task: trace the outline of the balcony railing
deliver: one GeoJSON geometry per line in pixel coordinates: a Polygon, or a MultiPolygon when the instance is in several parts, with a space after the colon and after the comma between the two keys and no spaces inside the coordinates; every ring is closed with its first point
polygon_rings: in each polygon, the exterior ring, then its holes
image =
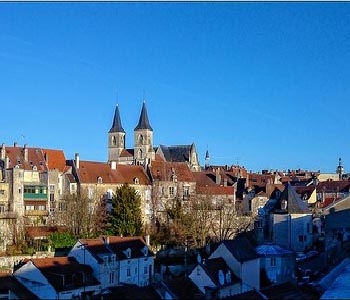
{"type": "Polygon", "coordinates": [[[48,216],[49,213],[48,210],[26,210],[25,212],[25,216],[48,216]]]}
{"type": "Polygon", "coordinates": [[[25,199],[29,199],[42,200],[46,200],[48,199],[48,195],[43,193],[36,193],[38,194],[32,193],[25,193],[23,194],[24,198],[25,199]]]}
{"type": "Polygon", "coordinates": [[[8,219],[17,218],[17,213],[15,212],[0,212],[0,219],[8,219]]]}

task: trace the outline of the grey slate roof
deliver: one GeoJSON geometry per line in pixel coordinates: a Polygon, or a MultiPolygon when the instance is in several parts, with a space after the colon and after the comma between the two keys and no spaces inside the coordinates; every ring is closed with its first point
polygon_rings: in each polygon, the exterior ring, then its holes
{"type": "Polygon", "coordinates": [[[222,242],[232,254],[239,262],[243,262],[256,259],[260,257],[259,256],[253,247],[250,243],[247,238],[237,238],[233,240],[226,240],[222,241],[222,242]]]}
{"type": "Polygon", "coordinates": [[[170,146],[160,145],[160,147],[163,153],[166,160],[166,161],[173,162],[188,162],[189,160],[189,156],[191,149],[192,145],[176,145],[170,146]]]}
{"type": "Polygon", "coordinates": [[[263,244],[256,247],[256,251],[259,255],[263,256],[268,255],[289,255],[294,253],[293,251],[283,248],[280,246],[276,244],[263,244]]]}
{"type": "Polygon", "coordinates": [[[117,104],[115,111],[115,113],[113,123],[111,128],[109,132],[120,132],[125,133],[125,132],[121,124],[121,120],[119,112],[119,108],[117,104]]]}
{"type": "Polygon", "coordinates": [[[284,190],[281,195],[280,199],[279,200],[279,204],[280,204],[282,200],[287,200],[287,207],[288,213],[293,214],[301,214],[310,213],[310,211],[308,208],[308,203],[302,200],[296,192],[295,188],[289,183],[287,183],[284,190]]]}
{"type": "Polygon", "coordinates": [[[134,130],[138,130],[147,129],[153,131],[152,127],[150,125],[147,112],[146,105],[144,101],[143,104],[139,120],[138,124],[135,128],[134,130]]]}

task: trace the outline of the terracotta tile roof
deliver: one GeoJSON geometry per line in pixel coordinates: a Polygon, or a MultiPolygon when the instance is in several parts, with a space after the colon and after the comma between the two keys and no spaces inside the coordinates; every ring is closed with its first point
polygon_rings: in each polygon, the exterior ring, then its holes
{"type": "Polygon", "coordinates": [[[124,165],[118,164],[115,170],[111,169],[110,165],[106,163],[89,161],[80,161],[80,165],[78,171],[78,175],[81,183],[97,183],[98,177],[102,177],[102,183],[113,184],[122,184],[126,183],[130,184],[134,184],[134,178],[139,178],[139,185],[149,185],[150,183],[149,179],[142,166],[124,165]]]}
{"type": "MultiPolygon", "coordinates": [[[[79,287],[85,286],[82,280],[82,275],[83,273],[92,275],[93,271],[91,267],[88,265],[79,264],[75,258],[71,257],[55,257],[53,258],[35,258],[29,260],[34,264],[47,279],[50,283],[57,291],[69,290],[73,287],[69,286],[64,286],[61,275],[71,275],[75,274],[74,286],[79,287]],[[78,273],[81,276],[77,276],[78,273]]],[[[94,277],[88,284],[94,285],[99,284],[94,277]]]]}
{"type": "Polygon", "coordinates": [[[38,171],[45,171],[48,169],[47,168],[43,152],[40,148],[27,148],[28,152],[28,159],[29,160],[25,161],[24,152],[25,152],[24,147],[6,147],[5,149],[6,153],[5,155],[9,157],[10,161],[10,166],[8,167],[13,168],[17,165],[26,170],[32,170],[34,165],[35,166],[36,166],[38,171]]]}
{"type": "MultiPolygon", "coordinates": [[[[122,260],[128,258],[124,252],[127,248],[131,248],[131,258],[144,257],[142,250],[146,245],[143,237],[137,236],[130,237],[112,236],[102,236],[98,239],[80,239],[79,242],[87,244],[87,248],[98,260],[102,260],[99,255],[115,253],[118,259],[122,260]]],[[[147,256],[152,256],[154,255],[150,250],[147,256]]]]}
{"type": "Polygon", "coordinates": [[[64,232],[66,228],[54,226],[53,227],[45,226],[29,226],[24,228],[27,236],[33,239],[38,238],[44,237],[48,237],[51,233],[58,232],[64,232]]]}
{"type": "Polygon", "coordinates": [[[123,165],[119,164],[116,169],[119,176],[118,178],[123,180],[118,183],[125,183],[132,184],[134,183],[134,179],[137,178],[139,179],[139,184],[144,185],[149,185],[151,184],[149,178],[146,173],[143,167],[141,166],[127,165],[123,165]]]}
{"type": "Polygon", "coordinates": [[[190,169],[187,163],[177,163],[171,162],[159,161],[153,160],[150,169],[152,177],[156,180],[163,181],[171,181],[172,170],[174,170],[177,177],[177,181],[180,182],[194,182],[195,180],[193,174],[190,169]]]}
{"type": "Polygon", "coordinates": [[[60,172],[64,172],[66,167],[66,159],[63,150],[43,149],[42,150],[43,152],[46,157],[46,161],[48,161],[48,168],[51,170],[56,169],[60,171],[60,172]]]}
{"type": "Polygon", "coordinates": [[[197,194],[208,195],[232,195],[233,197],[234,192],[234,188],[231,186],[222,186],[214,185],[212,186],[196,186],[196,190],[197,194]]]}
{"type": "Polygon", "coordinates": [[[215,180],[215,175],[213,172],[207,171],[203,171],[199,172],[193,172],[193,175],[197,186],[214,186],[216,185],[215,180]]]}
{"type": "Polygon", "coordinates": [[[327,193],[331,192],[333,193],[338,191],[339,192],[349,192],[350,190],[350,181],[325,181],[323,182],[319,182],[316,189],[318,193],[323,191],[327,193]]]}

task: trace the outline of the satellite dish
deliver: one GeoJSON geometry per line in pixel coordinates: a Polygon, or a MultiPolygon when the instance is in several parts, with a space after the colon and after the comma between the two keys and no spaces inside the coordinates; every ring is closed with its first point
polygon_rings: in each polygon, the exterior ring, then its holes
{"type": "Polygon", "coordinates": [[[218,272],[218,276],[220,285],[224,285],[225,281],[225,279],[223,271],[220,269],[218,272]]]}

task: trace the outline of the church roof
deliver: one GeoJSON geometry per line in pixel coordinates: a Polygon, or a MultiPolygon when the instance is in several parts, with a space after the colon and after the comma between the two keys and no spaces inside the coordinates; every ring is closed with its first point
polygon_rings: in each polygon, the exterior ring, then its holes
{"type": "Polygon", "coordinates": [[[115,111],[115,113],[113,123],[111,128],[109,132],[120,132],[125,133],[125,132],[121,124],[121,120],[119,112],[119,108],[117,104],[115,111]]]}
{"type": "Polygon", "coordinates": [[[153,131],[153,130],[150,125],[147,112],[146,105],[144,101],[143,104],[139,120],[138,124],[135,128],[135,130],[147,129],[153,131]]]}
{"type": "Polygon", "coordinates": [[[166,161],[171,162],[187,162],[189,161],[189,157],[192,145],[176,145],[170,146],[160,145],[160,147],[166,161]]]}

